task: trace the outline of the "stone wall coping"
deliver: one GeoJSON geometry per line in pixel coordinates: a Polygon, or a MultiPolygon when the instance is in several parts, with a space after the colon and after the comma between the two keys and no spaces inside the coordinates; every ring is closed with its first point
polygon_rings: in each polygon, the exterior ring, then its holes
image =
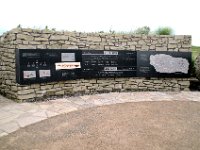
{"type": "Polygon", "coordinates": [[[191,35],[158,35],[152,34],[146,35],[130,33],[117,33],[101,32],[85,32],[69,31],[59,31],[43,29],[39,29],[23,28],[15,28],[11,30],[6,32],[2,35],[0,37],[2,36],[3,37],[9,34],[16,33],[14,34],[21,33],[31,33],[48,34],[65,35],[69,34],[73,34],[89,36],[124,36],[139,37],[137,38],[142,37],[159,37],[164,38],[169,37],[167,38],[174,37],[179,37],[183,36],[187,37],[191,37],[191,35]]]}

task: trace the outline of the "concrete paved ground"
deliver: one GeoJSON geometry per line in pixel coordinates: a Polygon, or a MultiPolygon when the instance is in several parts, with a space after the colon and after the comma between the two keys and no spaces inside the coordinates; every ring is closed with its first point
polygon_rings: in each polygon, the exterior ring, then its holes
{"type": "Polygon", "coordinates": [[[43,102],[27,103],[16,103],[1,96],[0,97],[0,137],[5,136],[28,125],[33,124],[60,114],[66,114],[70,112],[87,108],[92,107],[115,104],[118,103],[134,102],[145,101],[200,101],[200,92],[128,92],[126,93],[111,93],[103,94],[89,95],[73,97],[69,97],[52,100],[43,102]]]}
{"type": "Polygon", "coordinates": [[[157,102],[149,102],[125,103],[92,108],[75,111],[70,113],[57,116],[26,127],[4,137],[0,138],[0,150],[26,150],[30,149],[37,150],[199,150],[200,146],[200,102],[182,101],[161,101],[157,102]]]}

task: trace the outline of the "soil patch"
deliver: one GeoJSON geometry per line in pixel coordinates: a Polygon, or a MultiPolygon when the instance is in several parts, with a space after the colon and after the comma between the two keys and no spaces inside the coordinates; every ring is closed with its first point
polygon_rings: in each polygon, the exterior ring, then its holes
{"type": "Polygon", "coordinates": [[[4,137],[0,138],[0,150],[26,150],[30,149],[45,150],[134,150],[132,149],[141,150],[149,149],[156,150],[164,149],[175,150],[195,150],[200,148],[200,102],[173,101],[168,102],[148,102],[128,103],[105,106],[82,110],[54,117],[21,129],[4,137]]]}

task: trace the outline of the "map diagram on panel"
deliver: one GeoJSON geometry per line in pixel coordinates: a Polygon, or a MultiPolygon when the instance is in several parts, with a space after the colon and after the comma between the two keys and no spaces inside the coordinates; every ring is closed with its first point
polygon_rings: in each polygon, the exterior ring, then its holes
{"type": "Polygon", "coordinates": [[[137,76],[144,77],[189,77],[190,75],[191,52],[165,52],[152,51],[144,52],[140,51],[142,52],[137,52],[137,65],[138,63],[137,70],[137,76]]]}

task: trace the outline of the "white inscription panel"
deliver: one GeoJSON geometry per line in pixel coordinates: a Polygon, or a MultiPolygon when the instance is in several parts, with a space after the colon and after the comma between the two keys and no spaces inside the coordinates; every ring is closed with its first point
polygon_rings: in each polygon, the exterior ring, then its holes
{"type": "Polygon", "coordinates": [[[23,78],[26,79],[36,78],[36,71],[23,71],[23,78]]]}
{"type": "Polygon", "coordinates": [[[118,51],[104,51],[104,55],[118,55],[118,51]]]}
{"type": "Polygon", "coordinates": [[[75,61],[75,53],[61,53],[61,61],[75,61]]]}
{"type": "Polygon", "coordinates": [[[56,70],[67,69],[74,69],[81,68],[80,62],[70,62],[62,63],[58,62],[60,63],[55,63],[56,70]]]}
{"type": "Polygon", "coordinates": [[[117,67],[104,67],[104,71],[117,71],[117,67]]]}
{"type": "Polygon", "coordinates": [[[42,77],[40,78],[45,77],[50,77],[51,75],[51,74],[50,70],[39,70],[39,77],[42,77]]]}

